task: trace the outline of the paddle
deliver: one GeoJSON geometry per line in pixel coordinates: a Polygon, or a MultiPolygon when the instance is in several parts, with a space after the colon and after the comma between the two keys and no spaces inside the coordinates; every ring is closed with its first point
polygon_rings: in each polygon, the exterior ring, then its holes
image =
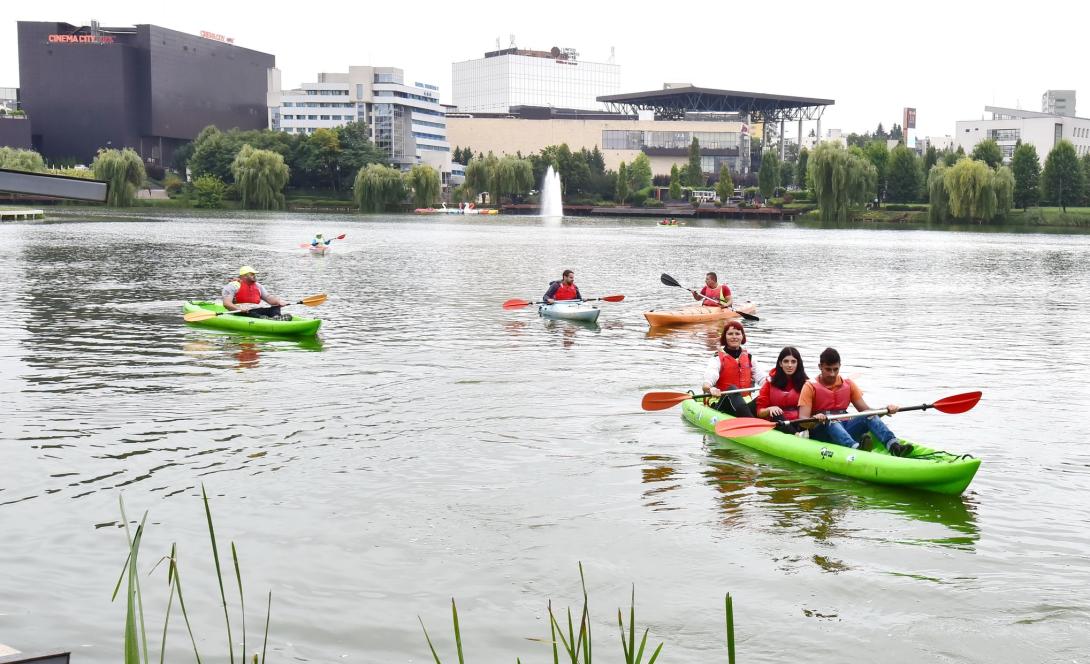
{"type": "MultiPolygon", "coordinates": [[[[300,243],[300,248],[309,248],[313,246],[317,246],[319,245],[314,245],[310,243],[300,243]]],[[[331,239],[331,240],[336,239],[338,240],[345,239],[346,234],[342,234],[331,239]]]]}
{"type": "MultiPolygon", "coordinates": [[[[711,394],[696,394],[676,392],[649,392],[642,397],[641,406],[644,410],[651,411],[664,410],[690,399],[711,398],[719,398],[711,394]]],[[[758,387],[751,387],[747,388],[740,388],[732,390],[722,391],[720,395],[752,392],[761,389],[758,387]]]]}
{"type": "MultiPolygon", "coordinates": [[[[504,302],[502,306],[505,309],[516,309],[531,305],[536,305],[547,304],[547,302],[541,301],[530,301],[519,299],[511,299],[504,302]]],[[[620,294],[618,295],[612,295],[596,298],[592,298],[580,300],[561,300],[556,302],[570,302],[574,303],[583,302],[603,301],[610,302],[619,302],[625,300],[625,295],[620,294]]]]}
{"type": "MultiPolygon", "coordinates": [[[[218,312],[206,310],[196,311],[186,313],[183,317],[185,322],[198,322],[210,319],[223,314],[232,314],[245,313],[233,311],[218,312]]],[[[313,307],[324,303],[327,299],[327,294],[317,294],[304,298],[297,302],[291,303],[282,306],[288,306],[300,304],[313,307]]]]}
{"type": "MultiPolygon", "coordinates": [[[[729,438],[738,438],[757,435],[777,427],[777,422],[756,418],[737,418],[718,422],[715,428],[716,434],[729,438]]],[[[980,391],[976,391],[947,397],[930,404],[924,404],[900,408],[898,412],[933,409],[948,414],[958,414],[966,412],[974,407],[983,395],[980,391]]],[[[874,415],[885,415],[890,412],[884,408],[843,414],[831,415],[826,416],[827,421],[845,420],[874,415]]],[[[786,422],[788,424],[805,424],[819,421],[815,416],[786,422]]]]}
{"type": "Polygon", "coordinates": [[[755,321],[760,321],[759,317],[755,315],[735,310],[733,307],[724,307],[718,302],[706,296],[701,295],[696,291],[684,286],[668,274],[663,273],[660,277],[661,282],[665,285],[684,289],[695,295],[699,295],[705,300],[723,308],[729,308],[746,320],[755,321]]]}

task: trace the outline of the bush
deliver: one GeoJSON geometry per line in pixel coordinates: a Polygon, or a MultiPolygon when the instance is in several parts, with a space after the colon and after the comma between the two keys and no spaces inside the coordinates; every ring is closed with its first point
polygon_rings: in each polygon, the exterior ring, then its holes
{"type": "Polygon", "coordinates": [[[164,189],[166,190],[167,195],[172,197],[178,195],[185,183],[179,176],[173,173],[167,173],[163,180],[164,189]]]}
{"type": "Polygon", "coordinates": [[[785,202],[784,198],[778,197],[773,197],[768,200],[768,205],[778,209],[782,209],[785,202]]]}
{"type": "Polygon", "coordinates": [[[217,177],[213,175],[202,175],[195,180],[193,184],[194,195],[195,199],[194,206],[198,208],[212,209],[221,207],[224,196],[227,186],[217,177]]]}
{"type": "Polygon", "coordinates": [[[749,200],[755,197],[759,192],[759,188],[751,186],[743,189],[743,195],[746,200],[749,200]]]}
{"type": "Polygon", "coordinates": [[[644,199],[642,207],[649,208],[665,208],[665,203],[652,197],[648,197],[644,199]]]}
{"type": "Polygon", "coordinates": [[[793,198],[795,202],[808,201],[813,201],[813,195],[812,191],[808,190],[797,190],[789,193],[793,198]]]}
{"type": "Polygon", "coordinates": [[[147,164],[146,162],[145,167],[146,176],[151,179],[162,181],[165,176],[165,170],[161,165],[155,164],[147,164]]]}

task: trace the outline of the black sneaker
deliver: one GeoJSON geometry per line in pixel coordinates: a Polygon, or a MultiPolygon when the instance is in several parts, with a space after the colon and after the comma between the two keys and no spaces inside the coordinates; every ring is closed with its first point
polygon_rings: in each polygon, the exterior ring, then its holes
{"type": "Polygon", "coordinates": [[[891,442],[886,444],[886,447],[889,453],[893,456],[900,457],[905,455],[904,447],[898,442],[891,442]]]}

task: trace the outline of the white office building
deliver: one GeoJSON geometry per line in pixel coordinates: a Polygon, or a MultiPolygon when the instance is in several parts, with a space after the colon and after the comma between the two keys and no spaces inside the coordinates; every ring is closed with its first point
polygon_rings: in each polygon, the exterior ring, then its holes
{"type": "Polygon", "coordinates": [[[955,146],[961,146],[968,154],[983,140],[994,139],[1002,151],[1005,163],[1010,163],[1017,141],[1034,145],[1042,163],[1053,147],[1061,140],[1067,140],[1073,144],[1078,155],[1090,154],[1090,119],[991,106],[985,106],[985,112],[991,114],[991,119],[960,121],[956,122],[955,146]]]}
{"type": "Polygon", "coordinates": [[[297,89],[281,90],[279,69],[270,70],[268,100],[270,129],[296,134],[310,134],[320,128],[331,128],[358,121],[366,123],[371,140],[388,155],[392,164],[405,171],[417,164],[428,164],[440,173],[444,185],[449,183],[451,168],[451,152],[447,138],[445,112],[439,101],[439,87],[424,83],[405,84],[402,69],[388,67],[350,66],[348,73],[320,73],[316,82],[303,84],[297,89]]]}
{"type": "Polygon", "coordinates": [[[1042,112],[1053,115],[1076,116],[1076,90],[1047,90],[1042,96],[1042,112]]]}
{"type": "Polygon", "coordinates": [[[620,90],[620,66],[614,63],[599,63],[580,60],[575,49],[554,47],[547,52],[512,48],[485,53],[483,58],[453,63],[452,102],[459,112],[507,113],[511,107],[524,106],[584,110],[605,110],[605,105],[597,101],[598,96],[617,94],[620,90]]]}

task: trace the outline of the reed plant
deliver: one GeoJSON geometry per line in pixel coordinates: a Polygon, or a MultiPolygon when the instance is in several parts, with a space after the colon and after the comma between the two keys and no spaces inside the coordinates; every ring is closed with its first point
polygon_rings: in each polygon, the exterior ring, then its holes
{"type": "MultiPolygon", "coordinates": [[[[554,613],[551,600],[546,603],[550,626],[549,642],[552,652],[553,664],[558,664],[562,661],[572,664],[593,664],[593,643],[589,610],[589,602],[583,569],[580,561],[579,569],[583,600],[577,631],[571,608],[567,608],[565,625],[561,624],[554,613]]],[[[623,612],[619,607],[617,616],[623,655],[625,664],[643,664],[650,629],[646,627],[638,644],[635,614],[635,589],[633,585],[628,622],[626,626],[623,612]]],[[[726,631],[729,664],[736,664],[733,610],[732,596],[728,592],[725,597],[726,631]]],[[[458,664],[465,664],[460,627],[455,599],[451,599],[453,627],[458,664]]],[[[418,616],[429,650],[436,664],[443,664],[423,622],[418,616]]],[[[645,664],[654,664],[663,649],[664,643],[659,643],[645,664]]],[[[516,664],[521,664],[521,659],[516,657],[516,664]]]]}
{"type": "MultiPolygon", "coordinates": [[[[115,600],[124,582],[126,592],[126,614],[123,664],[151,664],[148,647],[147,633],[138,562],[141,544],[147,517],[145,513],[134,533],[130,532],[123,501],[119,498],[121,513],[129,545],[129,552],[111,599],[115,600]]],[[[167,563],[168,600],[164,614],[162,636],[159,651],[159,663],[164,664],[171,611],[176,596],[197,664],[202,662],[184,598],[178,563],[177,543],[172,543],[169,555],[160,559],[149,572],[149,577],[163,562],[167,563]]],[[[223,574],[209,499],[202,483],[202,499],[226,627],[229,662],[234,664],[236,655],[234,651],[229,608],[224,585],[223,574]]],[[[239,663],[246,663],[247,651],[244,593],[239,558],[235,543],[231,541],[231,557],[239,595],[242,639],[239,663]]],[[[263,642],[260,656],[254,653],[250,664],[264,664],[271,613],[271,592],[269,592],[263,642]]]]}

